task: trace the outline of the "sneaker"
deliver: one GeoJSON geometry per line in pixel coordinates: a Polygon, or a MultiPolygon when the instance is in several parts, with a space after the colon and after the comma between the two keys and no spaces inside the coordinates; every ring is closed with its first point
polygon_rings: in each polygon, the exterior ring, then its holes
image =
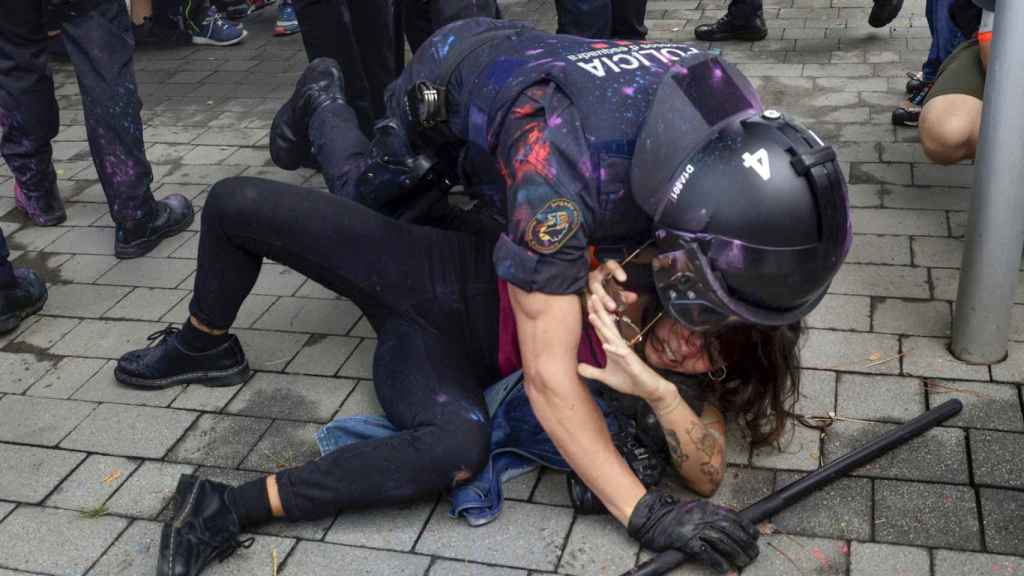
{"type": "Polygon", "coordinates": [[[14,331],[24,319],[40,311],[46,302],[48,294],[46,286],[42,279],[34,272],[26,268],[14,268],[15,284],[14,289],[0,290],[0,335],[14,331]]]}
{"type": "Polygon", "coordinates": [[[879,28],[883,27],[891,23],[899,14],[903,5],[903,0],[874,0],[874,5],[870,13],[868,22],[872,27],[879,28]]]}
{"type": "Polygon", "coordinates": [[[181,475],[175,495],[184,496],[175,506],[180,508],[169,523],[162,527],[157,570],[157,576],[196,576],[214,561],[220,562],[231,556],[240,548],[251,548],[254,538],[240,539],[241,530],[238,517],[227,497],[229,486],[224,484],[203,479],[198,480],[192,475],[181,475]]]}
{"type": "Polygon", "coordinates": [[[270,152],[273,162],[279,167],[286,170],[294,170],[309,162],[312,154],[308,133],[309,120],[317,109],[333,101],[344,103],[344,86],[340,68],[334,60],[327,58],[318,58],[309,64],[298,81],[292,96],[279,110],[276,114],[269,132],[270,152]]]}
{"type": "Polygon", "coordinates": [[[284,36],[294,34],[300,32],[300,29],[294,5],[290,2],[282,2],[278,9],[277,19],[273,34],[276,36],[284,36]]]}
{"type": "Polygon", "coordinates": [[[695,30],[695,36],[698,40],[707,41],[722,41],[733,40],[756,41],[764,40],[767,36],[767,30],[765,22],[762,16],[758,16],[754,21],[747,23],[738,21],[727,14],[714,23],[700,25],[695,30]]]}
{"type": "Polygon", "coordinates": [[[122,259],[138,258],[148,253],[164,239],[182,232],[192,224],[194,217],[193,207],[189,200],[179,194],[173,194],[157,202],[152,217],[128,224],[117,224],[115,231],[115,257],[122,259]]]}
{"type": "Polygon", "coordinates": [[[918,127],[921,112],[925,101],[934,83],[924,83],[917,90],[910,94],[892,114],[892,123],[897,126],[918,127]]]}
{"type": "Polygon", "coordinates": [[[214,387],[239,385],[247,381],[252,373],[239,340],[231,334],[225,343],[216,349],[203,353],[194,353],[182,348],[178,327],[169,326],[149,336],[149,340],[157,343],[146,348],[125,353],[119,360],[114,373],[117,381],[130,386],[149,389],[161,389],[183,384],[198,384],[214,387]]]}
{"type": "Polygon", "coordinates": [[[193,32],[192,43],[198,45],[229,46],[240,43],[246,36],[247,32],[243,27],[226,21],[212,6],[206,18],[198,28],[193,32]]]}
{"type": "Polygon", "coordinates": [[[21,187],[19,183],[15,182],[15,206],[22,211],[38,226],[55,226],[65,222],[67,217],[63,201],[55,180],[53,180],[53,185],[49,191],[39,194],[27,192],[21,187]]]}

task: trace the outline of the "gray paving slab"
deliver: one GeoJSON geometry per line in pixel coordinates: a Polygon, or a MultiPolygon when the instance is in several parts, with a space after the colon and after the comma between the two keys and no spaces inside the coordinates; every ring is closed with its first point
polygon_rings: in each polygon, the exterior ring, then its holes
{"type": "Polygon", "coordinates": [[[873,328],[875,332],[928,336],[946,336],[950,335],[951,319],[951,307],[948,302],[938,301],[922,301],[891,299],[875,299],[872,316],[873,328]]]}
{"type": "MultiPolygon", "coordinates": [[[[23,331],[18,336],[12,343],[7,345],[7,349],[12,352],[22,351],[29,352],[40,352],[50,348],[81,322],[73,318],[61,318],[41,316],[23,331]]],[[[50,309],[46,307],[45,312],[50,313],[50,309]]]]}
{"type": "Polygon", "coordinates": [[[4,465],[0,470],[0,500],[29,503],[39,503],[86,457],[84,453],[0,443],[0,460],[4,465]]]}
{"type": "Polygon", "coordinates": [[[170,289],[176,287],[195,270],[195,266],[192,262],[177,259],[144,257],[131,260],[124,260],[120,262],[98,280],[98,284],[111,284],[123,286],[135,286],[170,289]]]}
{"type": "Polygon", "coordinates": [[[225,410],[232,413],[269,418],[283,418],[293,420],[324,422],[329,421],[355,386],[355,382],[351,380],[305,376],[285,376],[267,373],[259,373],[242,388],[225,410]]]}
{"type": "Polygon", "coordinates": [[[46,506],[83,511],[97,509],[125,482],[140,464],[139,460],[97,455],[90,455],[45,501],[46,506]]]}
{"type": "MultiPolygon", "coordinates": [[[[872,484],[870,480],[862,478],[841,478],[788,508],[771,519],[772,523],[784,533],[848,540],[870,540],[872,519],[872,484]]],[[[775,489],[779,489],[800,478],[801,474],[778,472],[775,489]]]]}
{"type": "Polygon", "coordinates": [[[368,380],[362,380],[357,383],[352,392],[344,402],[336,417],[341,417],[357,415],[383,415],[383,409],[380,405],[376,395],[373,382],[368,380]]]}
{"type": "Polygon", "coordinates": [[[879,480],[875,482],[874,539],[878,542],[969,550],[978,550],[982,546],[975,493],[971,488],[963,486],[879,480]]]}
{"type": "Polygon", "coordinates": [[[982,574],[1000,574],[1012,576],[1024,575],[1024,558],[1001,555],[973,553],[949,550],[935,550],[933,560],[934,576],[976,576],[982,574]]]}
{"type": "MultiPolygon", "coordinates": [[[[928,432],[895,450],[857,469],[852,475],[965,484],[969,482],[965,434],[961,429],[940,427],[928,432]]],[[[830,462],[867,443],[894,428],[895,424],[842,421],[833,424],[825,434],[824,449],[825,462],[830,462]]]]}
{"type": "Polygon", "coordinates": [[[167,456],[167,460],[208,466],[235,467],[246,457],[272,423],[270,420],[255,418],[215,414],[202,414],[192,425],[167,456]]]}
{"type": "Polygon", "coordinates": [[[802,344],[801,353],[802,366],[806,368],[885,374],[898,374],[900,369],[898,337],[890,335],[881,335],[853,332],[809,329],[802,344]]]}
{"type": "Polygon", "coordinates": [[[904,422],[924,412],[926,408],[925,393],[921,380],[917,378],[872,376],[852,374],[840,374],[837,390],[837,415],[848,418],[889,422],[904,422]]]}
{"type": "Polygon", "coordinates": [[[108,318],[122,318],[138,320],[148,320],[155,321],[160,319],[176,304],[186,297],[190,293],[183,290],[151,288],[136,288],[102,315],[108,318]]]}
{"type": "Polygon", "coordinates": [[[0,501],[0,522],[17,506],[13,503],[0,501]]]}
{"type": "Polygon", "coordinates": [[[871,327],[871,301],[869,297],[863,296],[852,296],[837,294],[828,294],[807,318],[807,326],[814,328],[824,328],[842,330],[868,331],[871,327]]]}
{"type": "Polygon", "coordinates": [[[964,407],[960,415],[946,422],[945,425],[984,428],[1011,431],[1024,431],[1020,402],[1017,386],[998,383],[934,380],[928,392],[929,402],[934,406],[953,398],[959,399],[963,403],[964,407]]]}
{"type": "Polygon", "coordinates": [[[73,399],[97,402],[106,402],[161,407],[167,407],[183,390],[178,386],[161,389],[146,389],[124,385],[117,381],[114,376],[117,361],[109,361],[72,395],[73,399]]]}
{"type": "Polygon", "coordinates": [[[351,573],[369,576],[424,576],[431,561],[429,557],[420,555],[305,541],[301,541],[293,550],[288,561],[280,572],[280,576],[301,576],[332,573],[342,566],[351,573]]]}
{"type": "Polygon", "coordinates": [[[45,247],[48,252],[77,254],[85,254],[105,256],[114,256],[114,228],[72,228],[49,245],[45,247]]]}
{"type": "Polygon", "coordinates": [[[102,404],[61,443],[62,448],[86,450],[105,454],[149,458],[162,458],[191,424],[198,414],[179,410],[126,405],[102,404]]]}
{"type": "Polygon", "coordinates": [[[817,576],[841,576],[846,574],[849,562],[849,544],[844,541],[780,535],[761,537],[760,543],[761,553],[756,562],[742,572],[747,576],[801,576],[805,574],[813,574],[817,576]]]}
{"type": "Polygon", "coordinates": [[[233,330],[241,342],[250,366],[255,370],[270,372],[281,372],[301,349],[310,336],[306,334],[248,330],[233,330]]]}
{"type": "Polygon", "coordinates": [[[320,456],[319,449],[314,439],[314,434],[321,428],[319,424],[284,421],[275,421],[260,441],[240,465],[241,469],[268,472],[274,472],[303,464],[320,456]]]}
{"type": "Polygon", "coordinates": [[[376,347],[377,339],[364,339],[351,355],[339,371],[337,375],[347,377],[363,379],[372,379],[373,375],[372,371],[373,359],[376,347]]]}
{"type": "Polygon", "coordinates": [[[979,490],[986,549],[992,552],[1024,556],[1024,492],[983,488],[979,490]]]}
{"type": "Polygon", "coordinates": [[[866,264],[847,264],[842,267],[833,280],[830,290],[834,293],[899,298],[930,298],[926,269],[897,266],[885,266],[866,264]]]}
{"type": "Polygon", "coordinates": [[[1024,488],[1024,435],[1011,433],[982,430],[970,430],[969,435],[974,478],[976,484],[1014,488],[1024,488]]]}
{"type": "Polygon", "coordinates": [[[82,284],[53,285],[50,289],[50,294],[45,311],[49,314],[90,318],[99,318],[130,292],[130,288],[118,286],[98,286],[82,284]]]}
{"type": "Polygon", "coordinates": [[[57,398],[68,398],[73,394],[108,362],[102,359],[94,359],[67,357],[60,360],[55,367],[28,389],[25,393],[31,396],[57,398]]]}
{"type": "Polygon", "coordinates": [[[83,574],[117,537],[128,524],[127,520],[109,516],[97,518],[85,518],[77,512],[29,506],[22,506],[13,512],[0,526],[0,542],[4,543],[3,564],[10,568],[50,574],[83,574]]]}
{"type": "Polygon", "coordinates": [[[558,569],[560,573],[582,576],[597,574],[620,574],[630,569],[635,563],[639,547],[636,541],[632,539],[615,519],[606,515],[598,516],[579,516],[572,526],[558,569]]]}
{"type": "Polygon", "coordinates": [[[931,576],[931,558],[927,549],[921,548],[864,542],[851,542],[850,576],[866,576],[887,575],[898,576],[931,576]]]}
{"type": "Polygon", "coordinates": [[[991,369],[994,380],[1003,382],[1024,383],[1024,343],[1014,342],[1009,342],[1008,358],[1004,362],[993,365],[991,369]]]}
{"type": "MultiPolygon", "coordinates": [[[[437,503],[436,498],[400,507],[360,511],[346,511],[340,514],[324,538],[326,542],[407,552],[412,550],[415,543],[437,503]]],[[[442,501],[439,506],[443,513],[447,509],[447,501],[442,501]]]]}
{"type": "Polygon", "coordinates": [[[571,507],[571,501],[569,497],[567,485],[566,473],[549,469],[540,470],[540,477],[531,497],[532,502],[556,506],[571,507]]]}
{"type": "Polygon", "coordinates": [[[427,576],[528,576],[527,571],[507,568],[489,566],[462,561],[440,560],[433,564],[427,576]]]}
{"type": "Polygon", "coordinates": [[[223,387],[211,387],[199,385],[190,385],[184,388],[171,405],[174,408],[212,412],[220,412],[244,385],[240,384],[235,386],[223,387]]]}
{"type": "Polygon", "coordinates": [[[138,518],[154,519],[174,496],[174,490],[181,475],[192,473],[196,467],[192,465],[167,463],[155,461],[145,461],[107,502],[105,507],[113,514],[138,518]]]}
{"type": "Polygon", "coordinates": [[[753,449],[751,460],[752,466],[765,468],[809,471],[819,467],[822,456],[821,452],[820,431],[791,423],[785,435],[780,446],[773,445],[765,446],[753,449]]]}
{"type": "Polygon", "coordinates": [[[814,370],[801,370],[800,391],[793,408],[796,413],[808,415],[825,415],[835,410],[836,384],[837,375],[833,372],[814,370]]]}
{"type": "Polygon", "coordinates": [[[338,372],[341,367],[361,341],[357,338],[341,336],[327,336],[316,334],[308,340],[303,348],[287,366],[286,372],[304,374],[330,376],[338,372]]]}
{"type": "Polygon", "coordinates": [[[116,359],[129,351],[144,348],[150,343],[148,336],[164,328],[164,324],[147,322],[86,320],[81,323],[51,349],[51,352],[58,355],[116,359]]]}
{"type": "Polygon", "coordinates": [[[267,264],[262,267],[260,274],[252,291],[253,294],[258,294],[276,296],[292,296],[305,281],[306,277],[295,271],[280,265],[267,264]]]}
{"type": "Polygon", "coordinates": [[[43,446],[55,446],[96,408],[94,403],[8,395],[0,400],[0,441],[43,446]]]}
{"type": "Polygon", "coordinates": [[[505,503],[501,518],[480,528],[471,528],[462,521],[450,519],[445,511],[435,512],[416,545],[416,552],[420,553],[506,566],[539,570],[554,570],[561,555],[573,515],[572,511],[565,508],[510,501],[505,503]],[[478,546],[478,542],[488,542],[488,546],[478,546]]]}
{"type": "Polygon", "coordinates": [[[988,380],[989,376],[988,366],[971,365],[961,362],[952,355],[948,349],[949,343],[948,339],[939,338],[908,337],[903,339],[902,345],[904,356],[903,360],[904,372],[909,375],[928,377],[970,380],[988,380]]]}
{"type": "Polygon", "coordinates": [[[33,353],[16,353],[0,352],[0,374],[4,374],[0,381],[0,392],[19,394],[24,392],[36,382],[59,361],[59,358],[33,353]]]}
{"type": "Polygon", "coordinates": [[[255,324],[253,328],[283,331],[294,331],[307,333],[341,335],[346,335],[362,315],[359,310],[351,301],[302,298],[280,298],[255,324]]]}

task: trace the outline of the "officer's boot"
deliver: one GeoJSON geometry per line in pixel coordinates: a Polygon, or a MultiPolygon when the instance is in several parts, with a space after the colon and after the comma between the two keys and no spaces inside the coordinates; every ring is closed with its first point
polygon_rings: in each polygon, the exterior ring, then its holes
{"type": "Polygon", "coordinates": [[[122,259],[129,259],[144,256],[159,244],[162,239],[175,235],[187,229],[193,223],[194,213],[191,201],[179,194],[173,194],[155,203],[149,215],[134,222],[117,224],[115,234],[115,257],[122,259]]]}
{"type": "Polygon", "coordinates": [[[162,528],[157,571],[157,576],[198,576],[211,562],[224,560],[240,548],[249,548],[253,542],[252,537],[244,540],[239,538],[241,530],[238,516],[226,496],[230,486],[206,480],[197,480],[191,475],[181,475],[176,493],[175,516],[162,528]]]}
{"type": "Polygon", "coordinates": [[[31,270],[24,268],[18,268],[13,271],[15,281],[13,287],[0,288],[0,335],[11,332],[17,328],[21,321],[41,310],[47,299],[47,289],[43,280],[31,270]]]}
{"type": "Polygon", "coordinates": [[[763,16],[759,13],[748,19],[744,19],[730,13],[728,13],[713,23],[696,26],[694,33],[696,38],[703,41],[728,41],[732,40],[753,41],[765,40],[768,33],[763,16]]]}
{"type": "Polygon", "coordinates": [[[55,178],[48,190],[41,192],[33,192],[25,190],[16,181],[14,186],[16,206],[24,212],[37,226],[55,226],[64,222],[67,217],[63,201],[55,178]]]}
{"type": "Polygon", "coordinates": [[[331,102],[344,102],[344,87],[342,74],[337,62],[328,58],[318,58],[309,64],[298,81],[294,93],[275,115],[270,131],[270,152],[273,162],[279,167],[286,170],[294,170],[313,161],[309,134],[309,122],[316,110],[331,102]]]}
{"type": "Polygon", "coordinates": [[[872,27],[879,28],[886,26],[894,20],[899,14],[903,5],[903,0],[874,0],[874,5],[869,16],[869,23],[872,27]]]}

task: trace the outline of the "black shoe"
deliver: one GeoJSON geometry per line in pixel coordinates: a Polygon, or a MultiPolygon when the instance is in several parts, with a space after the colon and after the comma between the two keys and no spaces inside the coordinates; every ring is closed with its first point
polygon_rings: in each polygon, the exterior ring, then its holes
{"type": "Polygon", "coordinates": [[[115,257],[122,259],[129,259],[141,257],[148,253],[165,238],[173,236],[187,229],[193,223],[194,213],[191,202],[186,198],[178,194],[173,194],[157,202],[154,215],[150,218],[128,225],[117,224],[115,242],[115,257]]]}
{"type": "Polygon", "coordinates": [[[698,40],[707,41],[724,41],[733,40],[756,41],[764,40],[768,33],[764,19],[760,15],[751,22],[740,22],[727,14],[714,23],[700,25],[695,30],[695,36],[698,40]]]}
{"type": "Polygon", "coordinates": [[[908,96],[918,91],[925,83],[923,73],[919,72],[915,73],[909,71],[906,75],[908,79],[905,86],[905,92],[908,96]]]}
{"type": "Polygon", "coordinates": [[[225,343],[213,350],[203,353],[194,353],[184,349],[180,342],[179,327],[168,327],[148,337],[151,341],[158,340],[156,344],[147,348],[126,353],[119,360],[114,373],[117,381],[130,386],[152,389],[159,389],[182,384],[201,384],[207,386],[231,386],[244,383],[252,373],[240,343],[235,335],[230,335],[225,343]]]}
{"type": "Polygon", "coordinates": [[[311,145],[308,134],[310,120],[314,112],[325,104],[336,101],[344,103],[344,86],[340,68],[334,60],[327,58],[318,58],[309,64],[298,81],[294,93],[275,115],[270,131],[270,154],[275,165],[286,170],[294,170],[311,161],[311,145]]]}
{"type": "Polygon", "coordinates": [[[34,272],[25,268],[17,268],[13,271],[17,282],[15,288],[7,290],[0,290],[0,335],[11,332],[17,328],[24,319],[36,313],[42,309],[47,299],[48,294],[46,286],[42,279],[34,272]]]}
{"type": "Polygon", "coordinates": [[[892,123],[897,126],[918,127],[920,116],[924,103],[934,83],[924,83],[917,88],[914,92],[910,94],[892,114],[892,123]]]}
{"type": "Polygon", "coordinates": [[[133,32],[136,46],[142,48],[165,48],[192,45],[192,36],[180,27],[177,22],[168,18],[161,18],[156,20],[152,17],[145,17],[142,24],[133,26],[133,32]]]}
{"type": "Polygon", "coordinates": [[[157,576],[197,576],[213,561],[222,561],[232,555],[240,548],[250,548],[254,542],[254,538],[240,539],[240,526],[237,514],[232,508],[226,497],[229,486],[207,480],[197,480],[187,474],[180,478],[176,494],[185,495],[171,522],[163,526],[160,543],[157,576]]]}
{"type": "Polygon", "coordinates": [[[899,14],[903,5],[903,0],[874,0],[874,5],[869,16],[868,22],[872,27],[879,28],[886,26],[894,20],[899,14]]]}

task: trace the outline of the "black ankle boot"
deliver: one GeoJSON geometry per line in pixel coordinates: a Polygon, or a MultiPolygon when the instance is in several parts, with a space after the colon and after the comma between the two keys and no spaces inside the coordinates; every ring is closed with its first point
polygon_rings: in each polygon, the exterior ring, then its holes
{"type": "Polygon", "coordinates": [[[298,81],[292,96],[278,111],[273,121],[269,136],[271,157],[276,166],[286,170],[293,170],[312,162],[311,144],[309,140],[309,122],[314,112],[322,106],[333,101],[344,102],[344,86],[342,74],[337,62],[328,58],[318,58],[309,64],[298,81]]]}
{"type": "Polygon", "coordinates": [[[47,299],[48,292],[45,284],[39,276],[29,269],[17,267],[14,271],[16,282],[14,289],[0,290],[0,335],[13,331],[20,325],[21,321],[41,310],[47,299]]]}
{"type": "Polygon", "coordinates": [[[114,373],[116,380],[126,385],[143,388],[159,389],[182,384],[200,384],[208,386],[231,386],[244,383],[252,374],[237,336],[229,335],[225,343],[217,348],[203,353],[194,353],[183,347],[180,341],[179,327],[168,327],[150,336],[149,340],[158,341],[154,346],[129,352],[120,358],[114,373]]]}
{"type": "Polygon", "coordinates": [[[176,503],[176,513],[171,522],[163,526],[158,559],[157,576],[198,576],[211,562],[224,560],[241,548],[252,547],[253,539],[240,539],[240,527],[238,517],[225,496],[230,486],[206,480],[198,480],[188,475],[182,475],[176,493],[182,501],[176,503]]]}
{"type": "Polygon", "coordinates": [[[150,217],[128,224],[118,224],[115,233],[115,257],[122,259],[129,259],[141,257],[148,253],[165,238],[173,236],[187,229],[193,223],[194,213],[191,202],[182,195],[173,194],[157,202],[150,217]]]}
{"type": "Polygon", "coordinates": [[[874,5],[869,16],[869,23],[872,27],[879,28],[886,26],[894,20],[899,14],[903,5],[903,0],[875,0],[874,5]]]}
{"type": "Polygon", "coordinates": [[[767,29],[763,16],[759,15],[753,20],[749,22],[744,22],[736,19],[727,14],[714,23],[701,25],[695,29],[695,38],[704,41],[725,41],[732,40],[759,41],[767,38],[767,29]]]}

